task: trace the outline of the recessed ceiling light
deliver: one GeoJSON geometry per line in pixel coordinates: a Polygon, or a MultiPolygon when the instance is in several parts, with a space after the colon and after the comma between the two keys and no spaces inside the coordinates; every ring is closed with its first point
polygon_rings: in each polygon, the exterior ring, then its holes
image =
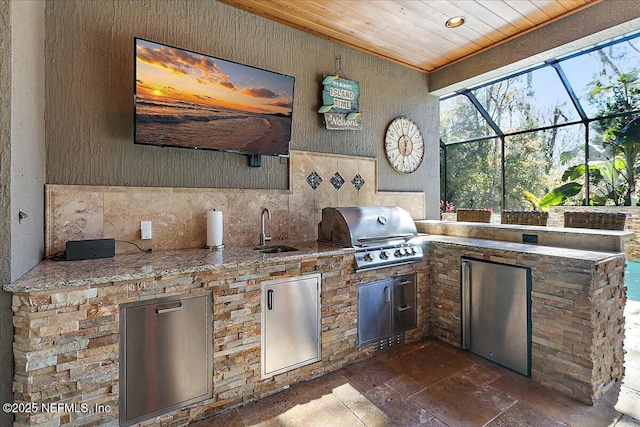
{"type": "Polygon", "coordinates": [[[455,28],[463,25],[466,21],[465,17],[461,16],[457,16],[451,18],[446,21],[445,26],[448,28],[455,28]]]}

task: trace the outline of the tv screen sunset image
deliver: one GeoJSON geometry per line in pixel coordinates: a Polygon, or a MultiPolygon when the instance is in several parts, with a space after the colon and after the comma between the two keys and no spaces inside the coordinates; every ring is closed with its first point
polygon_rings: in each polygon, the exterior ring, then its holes
{"type": "Polygon", "coordinates": [[[222,150],[273,155],[287,155],[290,141],[294,81],[293,77],[136,38],[135,97],[135,142],[141,144],[222,150]]]}

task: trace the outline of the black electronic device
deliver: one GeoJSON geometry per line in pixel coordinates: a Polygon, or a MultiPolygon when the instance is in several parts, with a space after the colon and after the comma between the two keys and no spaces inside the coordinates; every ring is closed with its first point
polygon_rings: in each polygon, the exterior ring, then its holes
{"type": "Polygon", "coordinates": [[[111,238],[107,238],[103,239],[83,240],[72,240],[66,242],[65,257],[67,261],[83,260],[90,259],[107,258],[115,256],[115,239],[111,238]]]}

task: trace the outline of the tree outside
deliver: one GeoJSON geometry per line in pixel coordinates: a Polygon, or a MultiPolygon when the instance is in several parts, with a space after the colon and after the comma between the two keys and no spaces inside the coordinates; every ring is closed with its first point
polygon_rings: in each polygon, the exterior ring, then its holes
{"type": "Polygon", "coordinates": [[[633,131],[640,134],[640,125],[629,130],[629,124],[640,115],[640,83],[637,66],[640,62],[640,42],[637,37],[590,52],[558,61],[558,66],[565,74],[584,114],[575,107],[557,72],[552,66],[540,67],[441,101],[441,139],[444,143],[443,162],[446,171],[442,193],[443,202],[462,208],[485,208],[495,211],[541,209],[550,199],[552,204],[580,205],[586,203],[585,176],[589,176],[589,204],[628,204],[635,191],[635,182],[639,172],[640,137],[628,135],[633,131]],[[477,109],[472,100],[477,102],[483,112],[477,109]]]}

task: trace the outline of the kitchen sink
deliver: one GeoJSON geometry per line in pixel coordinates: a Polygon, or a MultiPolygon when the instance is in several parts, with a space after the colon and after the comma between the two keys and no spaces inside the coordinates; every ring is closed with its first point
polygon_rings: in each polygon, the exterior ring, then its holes
{"type": "Polygon", "coordinates": [[[263,253],[278,253],[296,251],[299,249],[290,246],[282,245],[276,245],[272,246],[259,246],[252,249],[259,251],[263,253]]]}

